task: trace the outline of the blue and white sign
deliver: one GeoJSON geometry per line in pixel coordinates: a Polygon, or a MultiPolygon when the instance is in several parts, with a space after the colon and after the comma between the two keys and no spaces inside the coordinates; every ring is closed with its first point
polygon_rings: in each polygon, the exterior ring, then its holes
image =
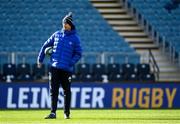
{"type": "MultiPolygon", "coordinates": [[[[145,108],[149,109],[154,108],[180,108],[180,84],[176,83],[118,83],[100,84],[94,83],[73,83],[71,90],[72,94],[71,101],[71,107],[74,108],[128,108],[126,109],[133,108],[145,108]]],[[[0,109],[15,109],[19,108],[23,109],[32,108],[30,109],[50,108],[51,101],[50,100],[49,86],[48,83],[10,83],[12,84],[4,83],[0,83],[0,109]]],[[[63,91],[60,87],[58,101],[58,108],[62,108],[64,101],[63,95],[63,91]]]]}

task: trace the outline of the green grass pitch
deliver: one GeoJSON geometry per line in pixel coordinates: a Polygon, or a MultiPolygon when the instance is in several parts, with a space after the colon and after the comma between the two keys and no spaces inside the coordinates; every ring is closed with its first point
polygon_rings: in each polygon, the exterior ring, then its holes
{"type": "Polygon", "coordinates": [[[61,109],[57,111],[57,119],[51,120],[47,120],[43,118],[48,114],[49,114],[49,110],[0,110],[0,124],[51,124],[101,124],[180,124],[180,110],[123,110],[114,110],[116,109],[110,110],[105,110],[99,109],[92,110],[94,109],[85,110],[75,109],[71,110],[71,119],[65,120],[63,117],[63,110],[61,109]]]}

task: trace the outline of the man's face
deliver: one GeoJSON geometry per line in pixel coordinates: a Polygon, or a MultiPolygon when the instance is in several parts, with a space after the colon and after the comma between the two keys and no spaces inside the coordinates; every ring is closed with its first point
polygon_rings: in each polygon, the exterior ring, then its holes
{"type": "Polygon", "coordinates": [[[66,30],[70,31],[71,30],[71,26],[67,23],[64,23],[63,26],[64,30],[66,30]]]}

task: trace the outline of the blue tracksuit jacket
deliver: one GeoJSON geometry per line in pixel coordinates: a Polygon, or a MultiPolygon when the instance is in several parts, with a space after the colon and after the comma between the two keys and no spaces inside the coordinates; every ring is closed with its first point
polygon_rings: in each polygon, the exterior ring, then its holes
{"type": "Polygon", "coordinates": [[[44,59],[45,55],[44,50],[45,52],[45,48],[52,46],[53,46],[53,52],[51,56],[50,61],[51,66],[57,68],[67,71],[71,73],[73,73],[74,69],[73,68],[75,64],[81,57],[82,53],[82,49],[81,47],[79,38],[76,33],[76,30],[67,31],[61,30],[63,31],[58,31],[53,34],[44,44],[41,49],[38,56],[38,61],[42,63],[44,59]]]}

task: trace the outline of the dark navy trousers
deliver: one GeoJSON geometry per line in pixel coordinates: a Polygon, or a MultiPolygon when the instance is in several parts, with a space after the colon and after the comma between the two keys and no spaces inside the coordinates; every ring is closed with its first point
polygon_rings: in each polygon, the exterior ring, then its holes
{"type": "Polygon", "coordinates": [[[69,78],[71,75],[70,73],[61,69],[56,68],[52,67],[50,69],[50,86],[51,102],[51,112],[52,112],[56,113],[57,107],[58,98],[60,85],[62,86],[64,94],[64,113],[66,114],[70,114],[70,110],[71,96],[71,91],[70,86],[71,88],[71,81],[70,83],[69,78]]]}

